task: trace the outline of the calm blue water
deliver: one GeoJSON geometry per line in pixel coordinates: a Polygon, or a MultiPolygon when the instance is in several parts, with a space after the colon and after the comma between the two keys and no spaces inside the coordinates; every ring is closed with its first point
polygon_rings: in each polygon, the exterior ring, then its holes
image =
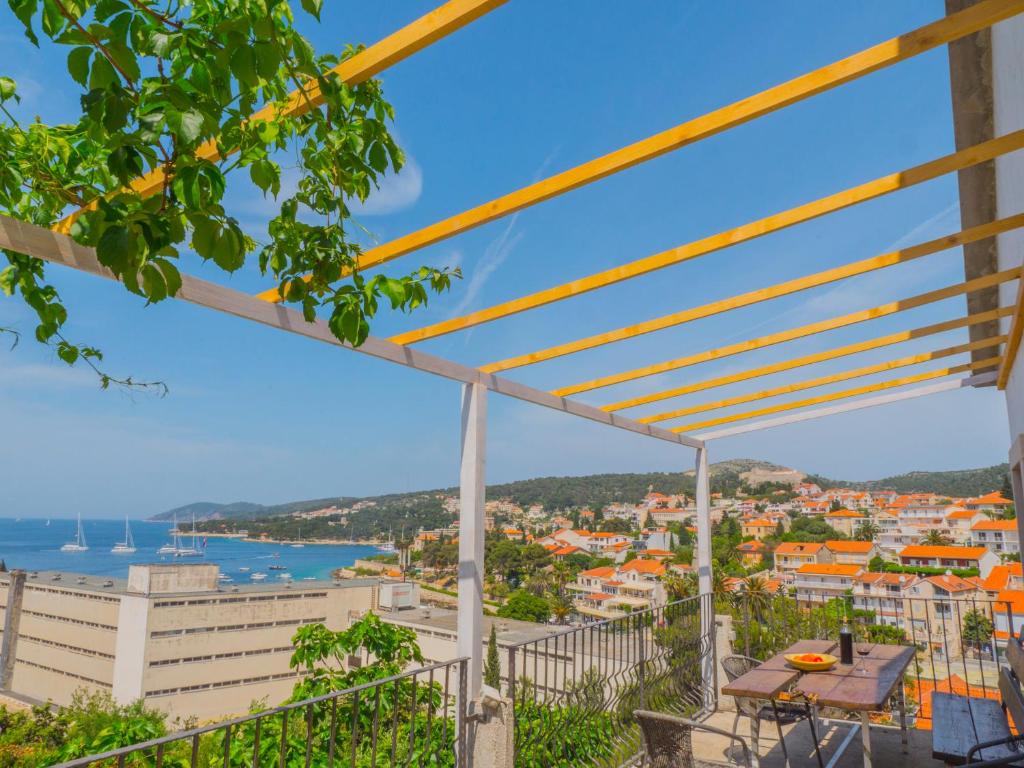
{"type": "MultiPolygon", "coordinates": [[[[48,525],[41,519],[0,518],[0,556],[9,568],[22,568],[28,570],[49,570],[125,578],[131,563],[174,562],[216,562],[222,571],[238,581],[248,580],[247,574],[238,571],[241,565],[266,573],[268,565],[283,565],[296,580],[306,577],[329,578],[332,569],[352,565],[356,559],[376,552],[375,547],[367,545],[310,545],[300,548],[272,544],[248,543],[233,539],[209,538],[204,558],[177,559],[156,554],[157,549],[170,541],[170,523],[132,522],[131,526],[137,552],[131,555],[113,555],[109,549],[124,539],[124,521],[100,520],[82,520],[89,552],[69,553],[59,551],[63,544],[74,540],[76,520],[52,519],[48,525]]],[[[276,571],[267,573],[272,580],[276,571]]],[[[186,538],[182,545],[187,545],[191,538],[186,538]]]]}

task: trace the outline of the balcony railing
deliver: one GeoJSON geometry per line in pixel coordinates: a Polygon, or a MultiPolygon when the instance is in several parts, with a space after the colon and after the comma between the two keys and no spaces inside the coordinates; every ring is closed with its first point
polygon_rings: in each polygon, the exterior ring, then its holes
{"type": "Polygon", "coordinates": [[[395,767],[427,764],[459,768],[461,755],[466,755],[466,719],[457,715],[467,692],[467,659],[457,659],[328,694],[63,763],[51,768],[144,768],[230,768],[276,766],[280,768],[351,766],[395,767]]]}
{"type": "Polygon", "coordinates": [[[640,753],[640,734],[631,714],[636,708],[650,709],[694,717],[714,710],[717,686],[704,687],[702,675],[714,671],[714,623],[708,610],[702,623],[701,606],[712,608],[710,596],[688,598],[663,607],[634,612],[623,617],[593,623],[541,639],[517,644],[508,648],[507,693],[513,702],[515,766],[618,766],[628,763],[640,753]]]}

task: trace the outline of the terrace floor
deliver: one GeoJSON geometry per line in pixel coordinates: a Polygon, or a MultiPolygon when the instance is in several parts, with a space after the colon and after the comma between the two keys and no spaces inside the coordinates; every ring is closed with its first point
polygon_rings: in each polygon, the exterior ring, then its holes
{"type": "MultiPolygon", "coordinates": [[[[931,757],[931,731],[910,728],[907,754],[902,753],[899,728],[884,726],[872,726],[871,735],[874,768],[887,768],[892,765],[901,768],[941,768],[944,764],[931,757]]],[[[856,723],[834,720],[821,722],[822,736],[822,759],[828,768],[863,768],[862,736],[859,729],[852,737],[837,761],[829,765],[856,723]]],[[[810,730],[806,720],[782,726],[793,768],[817,767],[810,730]]],[[[761,768],[784,768],[783,754],[779,744],[775,723],[762,721],[760,731],[759,758],[761,768]]],[[[730,753],[730,739],[712,734],[694,732],[694,752],[701,759],[725,762],[730,753]]],[[[732,730],[735,714],[721,710],[704,721],[709,725],[728,731],[732,730]]],[[[737,733],[752,747],[749,735],[749,719],[741,717],[737,733]]]]}

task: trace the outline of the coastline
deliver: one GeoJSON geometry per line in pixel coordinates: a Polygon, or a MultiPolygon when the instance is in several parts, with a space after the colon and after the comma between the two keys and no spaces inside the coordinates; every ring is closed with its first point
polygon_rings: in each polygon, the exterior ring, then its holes
{"type": "MultiPolygon", "coordinates": [[[[178,536],[189,537],[195,536],[197,537],[232,539],[248,543],[255,543],[285,545],[289,546],[297,544],[306,545],[360,546],[371,546],[376,547],[386,543],[381,540],[317,539],[303,539],[299,540],[260,538],[254,538],[244,533],[210,532],[196,531],[194,535],[191,530],[186,531],[178,531],[178,536]]],[[[170,533],[174,533],[173,528],[170,533]]]]}

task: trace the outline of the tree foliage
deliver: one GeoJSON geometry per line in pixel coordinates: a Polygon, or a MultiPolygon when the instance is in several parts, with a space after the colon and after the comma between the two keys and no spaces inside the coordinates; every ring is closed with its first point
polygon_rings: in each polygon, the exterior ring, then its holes
{"type": "MultiPolygon", "coordinates": [[[[386,174],[400,171],[405,158],[387,127],[395,115],[376,79],[346,84],[332,69],[361,49],[349,45],[340,55],[320,55],[298,30],[289,0],[195,0],[189,3],[157,0],[8,0],[11,11],[33,45],[43,36],[66,52],[65,72],[80,87],[81,111],[76,120],[56,125],[16,119],[17,83],[0,76],[0,213],[49,228],[72,211],[85,208],[69,229],[74,240],[95,248],[98,259],[131,292],[154,304],[177,294],[181,287],[180,260],[188,251],[232,274],[254,257],[261,271],[276,280],[281,298],[298,306],[308,321],[324,311],[333,335],[354,345],[362,344],[381,303],[405,312],[425,304],[430,293],[447,290],[456,271],[423,267],[403,276],[364,276],[357,266],[361,248],[354,236],[351,201],[365,201],[386,174]],[[224,203],[229,179],[241,176],[280,203],[263,240],[245,230],[224,203]],[[134,180],[153,171],[163,174],[148,190],[134,180]],[[282,180],[284,162],[298,178],[293,187],[282,180]]],[[[36,339],[54,346],[64,362],[101,360],[99,349],[71,342],[62,334],[69,313],[39,260],[7,250],[8,265],[0,274],[0,290],[21,296],[37,315],[36,339]]],[[[319,19],[320,0],[301,0],[304,11],[319,19]]]]}

